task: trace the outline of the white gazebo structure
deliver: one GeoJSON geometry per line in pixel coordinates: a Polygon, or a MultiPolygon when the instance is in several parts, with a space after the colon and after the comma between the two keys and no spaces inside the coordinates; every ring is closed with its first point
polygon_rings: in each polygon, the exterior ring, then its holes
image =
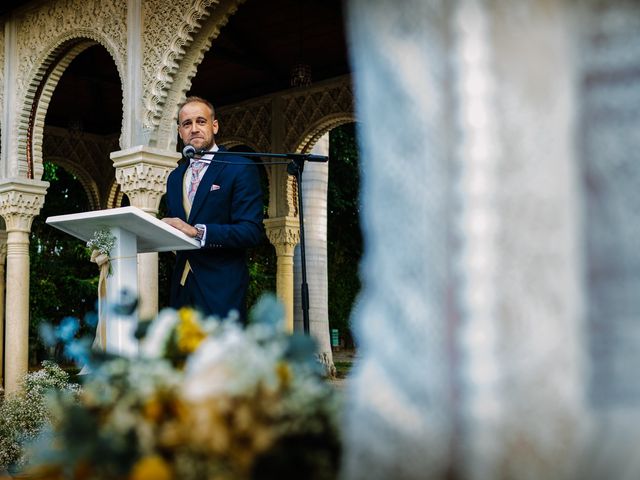
{"type": "MultiPolygon", "coordinates": [[[[163,0],[71,0],[26,0],[0,6],[0,114],[0,212],[7,230],[0,232],[0,266],[6,264],[6,305],[4,318],[5,350],[0,359],[6,391],[14,391],[27,368],[29,311],[29,234],[32,221],[46,201],[47,183],[42,181],[44,161],[51,161],[72,173],[86,190],[90,210],[120,207],[126,194],[130,205],[157,216],[167,176],[180,158],[176,132],[177,105],[190,93],[210,98],[216,106],[221,129],[218,141],[221,145],[270,152],[310,152],[319,138],[332,128],[355,120],[340,1],[334,0],[294,8],[287,0],[260,2],[198,0],[185,5],[163,0]],[[303,46],[299,41],[302,35],[282,25],[310,24],[303,46]],[[259,22],[268,14],[284,23],[259,22]]],[[[294,251],[300,239],[296,197],[298,189],[283,167],[265,166],[269,195],[265,229],[277,260],[276,289],[285,306],[288,329],[294,327],[294,251]]],[[[140,316],[151,317],[158,309],[158,253],[143,253],[138,258],[140,316]]],[[[312,319],[324,359],[331,363],[327,311],[321,307],[312,319]]]]}

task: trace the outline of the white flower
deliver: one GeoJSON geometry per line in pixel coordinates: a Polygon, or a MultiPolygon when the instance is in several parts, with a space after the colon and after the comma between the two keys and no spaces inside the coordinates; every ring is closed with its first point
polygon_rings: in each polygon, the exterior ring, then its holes
{"type": "Polygon", "coordinates": [[[277,384],[275,366],[281,356],[282,350],[278,348],[264,347],[254,341],[252,337],[237,324],[229,322],[223,325],[215,336],[206,338],[188,360],[185,368],[184,397],[195,402],[221,394],[237,395],[242,394],[251,394],[259,384],[268,386],[277,384]]]}
{"type": "Polygon", "coordinates": [[[116,238],[111,232],[108,228],[102,228],[102,229],[95,231],[93,237],[87,241],[86,245],[90,249],[99,251],[101,254],[108,255],[115,245],[116,238]]]}
{"type": "Polygon", "coordinates": [[[161,358],[165,352],[166,346],[170,335],[178,321],[178,316],[174,309],[163,309],[152,323],[145,337],[140,343],[139,353],[142,358],[161,358]]]}

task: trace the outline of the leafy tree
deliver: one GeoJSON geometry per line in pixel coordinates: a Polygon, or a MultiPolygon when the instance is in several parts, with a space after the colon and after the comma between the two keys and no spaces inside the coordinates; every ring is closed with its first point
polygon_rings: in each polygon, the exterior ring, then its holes
{"type": "Polygon", "coordinates": [[[361,286],[358,270],[363,247],[359,218],[360,212],[359,191],[360,173],[355,124],[348,124],[331,130],[329,139],[330,157],[328,196],[328,282],[329,318],[330,328],[338,328],[348,344],[352,343],[349,321],[351,310],[361,286]]]}

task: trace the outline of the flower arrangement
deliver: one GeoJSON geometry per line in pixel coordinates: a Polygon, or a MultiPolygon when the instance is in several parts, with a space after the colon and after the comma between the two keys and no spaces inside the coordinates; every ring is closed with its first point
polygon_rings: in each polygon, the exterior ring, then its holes
{"type": "Polygon", "coordinates": [[[92,374],[86,377],[79,397],[59,392],[51,399],[52,417],[51,428],[33,445],[30,474],[46,478],[161,480],[166,479],[264,479],[277,477],[319,479],[336,478],[340,453],[337,419],[338,405],[334,390],[321,376],[323,369],[314,356],[315,347],[308,337],[287,335],[282,326],[282,309],[274,299],[263,299],[252,311],[252,321],[245,329],[233,319],[202,318],[194,309],[165,310],[153,321],[140,326],[139,354],[134,358],[113,357],[99,352],[80,355],[90,362],[92,374]]]}
{"type": "Polygon", "coordinates": [[[54,389],[76,395],[79,390],[79,385],[70,382],[70,375],[54,363],[49,361],[44,361],[40,370],[26,374],[22,382],[22,389],[17,393],[5,396],[0,402],[0,471],[10,468],[19,468],[25,466],[26,460],[24,445],[34,439],[48,422],[50,415],[46,405],[46,395],[47,391],[54,389]]]}
{"type": "Polygon", "coordinates": [[[97,250],[101,254],[108,256],[110,251],[112,250],[115,245],[115,238],[111,232],[108,229],[105,228],[95,231],[92,238],[87,241],[86,245],[90,252],[97,250]]]}
{"type": "Polygon", "coordinates": [[[97,264],[100,271],[100,275],[98,289],[98,295],[100,299],[106,297],[106,279],[112,272],[110,260],[110,251],[114,248],[116,240],[115,236],[107,228],[103,228],[95,231],[93,237],[88,240],[86,245],[90,255],[90,261],[97,264]]]}

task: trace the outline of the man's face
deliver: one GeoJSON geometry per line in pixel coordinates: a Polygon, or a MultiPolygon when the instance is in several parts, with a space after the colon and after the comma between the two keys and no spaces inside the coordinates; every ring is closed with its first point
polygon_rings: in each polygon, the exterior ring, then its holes
{"type": "Polygon", "coordinates": [[[214,145],[214,136],[218,130],[218,124],[217,120],[212,120],[212,113],[208,106],[200,102],[191,102],[183,106],[179,113],[179,119],[178,132],[185,145],[190,144],[199,149],[209,150],[214,145]]]}

